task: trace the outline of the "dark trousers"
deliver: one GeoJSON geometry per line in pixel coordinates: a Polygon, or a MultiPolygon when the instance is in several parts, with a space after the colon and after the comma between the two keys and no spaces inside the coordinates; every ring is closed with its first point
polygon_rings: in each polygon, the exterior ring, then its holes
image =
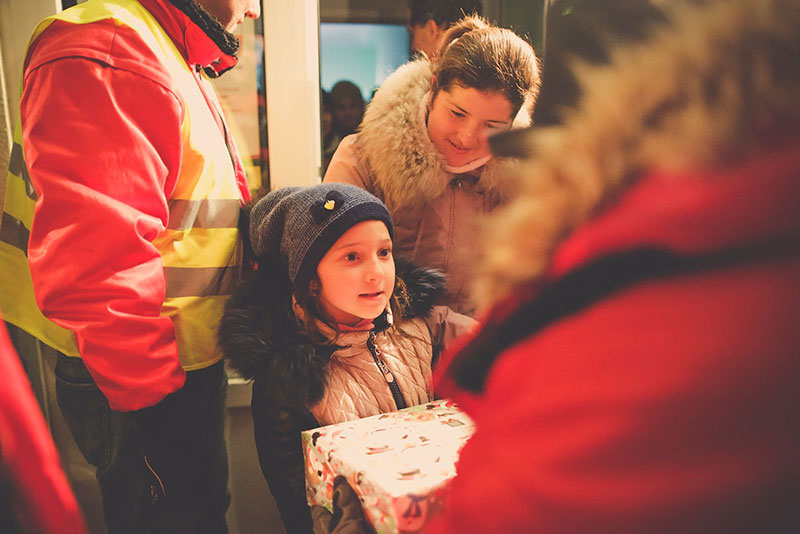
{"type": "Polygon", "coordinates": [[[227,381],[222,362],[205,369],[188,372],[184,388],[193,400],[191,413],[183,414],[190,423],[198,452],[196,465],[192,466],[200,475],[193,509],[183,509],[177,514],[157,498],[154,491],[152,475],[146,467],[135,422],[131,414],[110,409],[107,399],[98,388],[80,359],[59,354],[55,370],[57,402],[83,456],[94,467],[102,496],[104,513],[109,534],[178,533],[226,534],[225,515],[230,502],[230,495],[227,489],[228,467],[224,430],[225,396],[227,381]]]}

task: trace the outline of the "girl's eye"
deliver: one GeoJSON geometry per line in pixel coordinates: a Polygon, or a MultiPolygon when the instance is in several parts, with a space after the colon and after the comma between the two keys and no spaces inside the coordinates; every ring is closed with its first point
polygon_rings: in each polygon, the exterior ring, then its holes
{"type": "Polygon", "coordinates": [[[349,253],[344,256],[346,261],[351,262],[355,261],[359,258],[358,257],[356,253],[349,253]]]}
{"type": "Polygon", "coordinates": [[[377,253],[381,257],[390,257],[392,253],[391,249],[387,247],[387,248],[382,249],[377,253]]]}
{"type": "Polygon", "coordinates": [[[455,110],[451,110],[451,114],[456,117],[461,118],[465,117],[465,114],[455,110]]]}

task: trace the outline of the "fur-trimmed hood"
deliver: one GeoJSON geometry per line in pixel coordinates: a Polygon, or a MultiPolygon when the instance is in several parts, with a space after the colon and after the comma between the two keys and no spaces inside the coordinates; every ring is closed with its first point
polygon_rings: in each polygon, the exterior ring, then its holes
{"type": "Polygon", "coordinates": [[[582,96],[573,108],[565,112],[562,126],[530,130],[526,137],[531,156],[520,169],[520,192],[516,200],[488,221],[485,252],[476,293],[480,302],[487,303],[541,277],[549,268],[555,249],[578,227],[613,204],[616,197],[635,183],[659,171],[678,173],[688,178],[709,169],[721,169],[754,154],[771,150],[777,139],[800,135],[800,4],[791,0],[710,0],[706,2],[677,1],[664,4],[667,23],[656,27],[644,43],[610,47],[610,63],[599,66],[577,64],[573,67],[582,96]]]}
{"type": "MultiPolygon", "coordinates": [[[[331,345],[323,346],[313,343],[299,324],[292,308],[291,288],[283,267],[269,262],[261,264],[255,276],[239,285],[226,305],[219,331],[220,348],[232,367],[244,378],[261,380],[267,385],[262,389],[269,392],[277,403],[309,407],[321,399],[326,387],[327,366],[331,355],[338,347],[331,345]]],[[[403,319],[426,316],[445,287],[444,276],[436,270],[417,267],[405,262],[397,261],[397,277],[404,281],[407,292],[407,304],[402,311],[403,319]]]]}
{"type": "MultiPolygon", "coordinates": [[[[384,193],[386,201],[396,209],[413,205],[425,204],[438,197],[447,187],[449,174],[444,169],[445,161],[429,138],[426,124],[432,81],[431,63],[427,58],[421,57],[402,66],[386,79],[367,107],[358,136],[358,146],[374,175],[376,185],[384,193]]],[[[495,159],[484,165],[479,182],[483,190],[491,196],[501,198],[505,196],[505,189],[501,181],[503,161],[495,159]]],[[[513,122],[512,128],[522,128],[530,125],[533,103],[526,100],[513,122]]]]}

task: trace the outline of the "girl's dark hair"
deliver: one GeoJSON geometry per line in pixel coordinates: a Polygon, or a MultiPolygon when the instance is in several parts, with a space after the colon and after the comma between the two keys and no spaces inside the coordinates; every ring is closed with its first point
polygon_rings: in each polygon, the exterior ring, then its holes
{"type": "Polygon", "coordinates": [[[432,91],[434,98],[440,90],[448,90],[455,85],[466,88],[499,93],[506,97],[512,105],[513,115],[517,113],[527,99],[532,103],[537,96],[540,80],[537,58],[531,45],[510,30],[493,26],[480,16],[472,15],[461,19],[448,30],[433,67],[434,78],[432,91]]]}
{"type": "MultiPolygon", "coordinates": [[[[318,305],[320,282],[316,273],[309,282],[307,287],[294,287],[294,298],[303,311],[305,319],[302,324],[310,340],[315,343],[321,345],[334,344],[341,332],[337,324],[327,321],[320,312],[318,305]],[[321,321],[335,331],[334,339],[330,339],[318,329],[316,320],[321,321]]],[[[403,315],[410,307],[408,292],[402,279],[396,276],[392,295],[389,300],[389,305],[392,312],[394,326],[398,326],[402,323],[403,315]]]]}

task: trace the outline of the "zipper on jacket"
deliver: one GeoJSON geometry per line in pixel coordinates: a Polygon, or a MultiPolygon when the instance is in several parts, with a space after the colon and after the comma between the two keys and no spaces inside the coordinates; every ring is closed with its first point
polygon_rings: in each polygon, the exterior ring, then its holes
{"type": "Polygon", "coordinates": [[[398,409],[405,409],[407,405],[403,397],[394,375],[380,356],[381,352],[375,340],[376,337],[374,332],[370,332],[369,338],[367,342],[367,346],[379,370],[382,374],[390,389],[398,409]]]}
{"type": "MultiPolygon", "coordinates": [[[[451,180],[450,186],[447,190],[449,194],[449,212],[449,219],[447,233],[447,241],[445,247],[443,262],[443,266],[447,266],[449,262],[449,257],[452,246],[456,214],[455,205],[456,207],[456,187],[451,180]]],[[[461,188],[461,183],[459,180],[459,184],[457,187],[461,188]]]]}

